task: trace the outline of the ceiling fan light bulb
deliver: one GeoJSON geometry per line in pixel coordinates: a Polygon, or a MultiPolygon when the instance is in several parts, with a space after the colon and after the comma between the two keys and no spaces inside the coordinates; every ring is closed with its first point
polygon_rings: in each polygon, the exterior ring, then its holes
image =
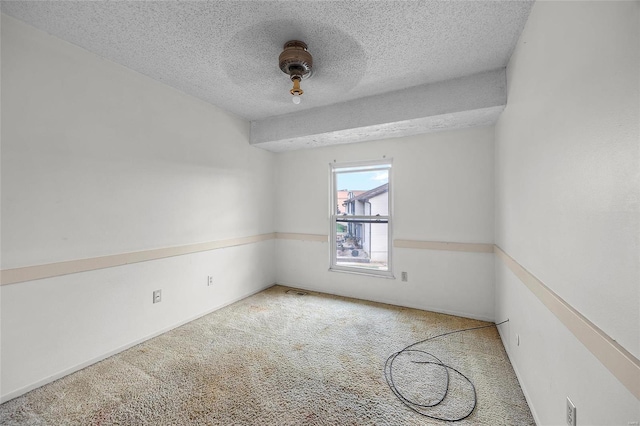
{"type": "Polygon", "coordinates": [[[301,103],[301,99],[300,95],[293,95],[292,100],[293,103],[297,105],[301,103]]]}

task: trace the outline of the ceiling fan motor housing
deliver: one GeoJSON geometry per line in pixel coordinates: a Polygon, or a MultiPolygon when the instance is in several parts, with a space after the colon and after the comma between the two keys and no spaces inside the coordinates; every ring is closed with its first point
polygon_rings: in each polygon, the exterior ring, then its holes
{"type": "Polygon", "coordinates": [[[310,77],[312,72],[313,62],[312,55],[308,52],[306,43],[296,40],[292,40],[285,43],[283,52],[279,56],[279,66],[282,71],[290,76],[291,80],[295,81],[304,78],[310,77]]]}

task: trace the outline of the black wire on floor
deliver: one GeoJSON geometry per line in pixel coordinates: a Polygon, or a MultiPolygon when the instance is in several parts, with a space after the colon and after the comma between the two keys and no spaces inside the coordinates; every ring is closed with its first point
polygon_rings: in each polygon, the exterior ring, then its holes
{"type": "Polygon", "coordinates": [[[433,419],[448,422],[455,422],[463,420],[469,417],[475,410],[477,403],[476,389],[472,381],[460,371],[444,363],[432,354],[422,350],[412,348],[423,343],[448,335],[492,327],[496,327],[509,321],[508,319],[499,323],[489,325],[457,330],[430,337],[426,339],[416,342],[393,354],[388,357],[385,363],[385,378],[389,387],[395,395],[402,403],[415,412],[423,416],[433,419]],[[393,378],[394,364],[397,357],[407,353],[415,353],[433,358],[436,361],[429,361],[423,360],[410,362],[417,364],[432,365],[444,368],[446,375],[446,380],[441,393],[443,395],[434,402],[425,403],[421,403],[411,399],[403,394],[396,385],[393,378]],[[450,381],[450,371],[455,372],[469,384],[473,395],[473,402],[469,411],[462,415],[448,418],[430,414],[420,411],[427,409],[436,407],[442,403],[449,393],[450,381]]]}

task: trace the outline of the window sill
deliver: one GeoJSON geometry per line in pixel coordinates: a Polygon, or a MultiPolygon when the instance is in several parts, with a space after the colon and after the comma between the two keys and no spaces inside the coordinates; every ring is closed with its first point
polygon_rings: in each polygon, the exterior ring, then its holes
{"type": "Polygon", "coordinates": [[[387,272],[378,272],[358,270],[337,267],[330,267],[329,272],[345,273],[350,274],[357,275],[361,275],[371,277],[387,279],[396,279],[396,278],[391,271],[387,272]]]}

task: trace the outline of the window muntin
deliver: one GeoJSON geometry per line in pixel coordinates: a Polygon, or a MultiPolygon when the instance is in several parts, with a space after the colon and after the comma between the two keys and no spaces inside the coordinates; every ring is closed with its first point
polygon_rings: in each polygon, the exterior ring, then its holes
{"type": "Polygon", "coordinates": [[[331,196],[332,200],[331,219],[331,270],[362,273],[388,277],[392,277],[391,262],[391,160],[331,165],[331,196]]]}

